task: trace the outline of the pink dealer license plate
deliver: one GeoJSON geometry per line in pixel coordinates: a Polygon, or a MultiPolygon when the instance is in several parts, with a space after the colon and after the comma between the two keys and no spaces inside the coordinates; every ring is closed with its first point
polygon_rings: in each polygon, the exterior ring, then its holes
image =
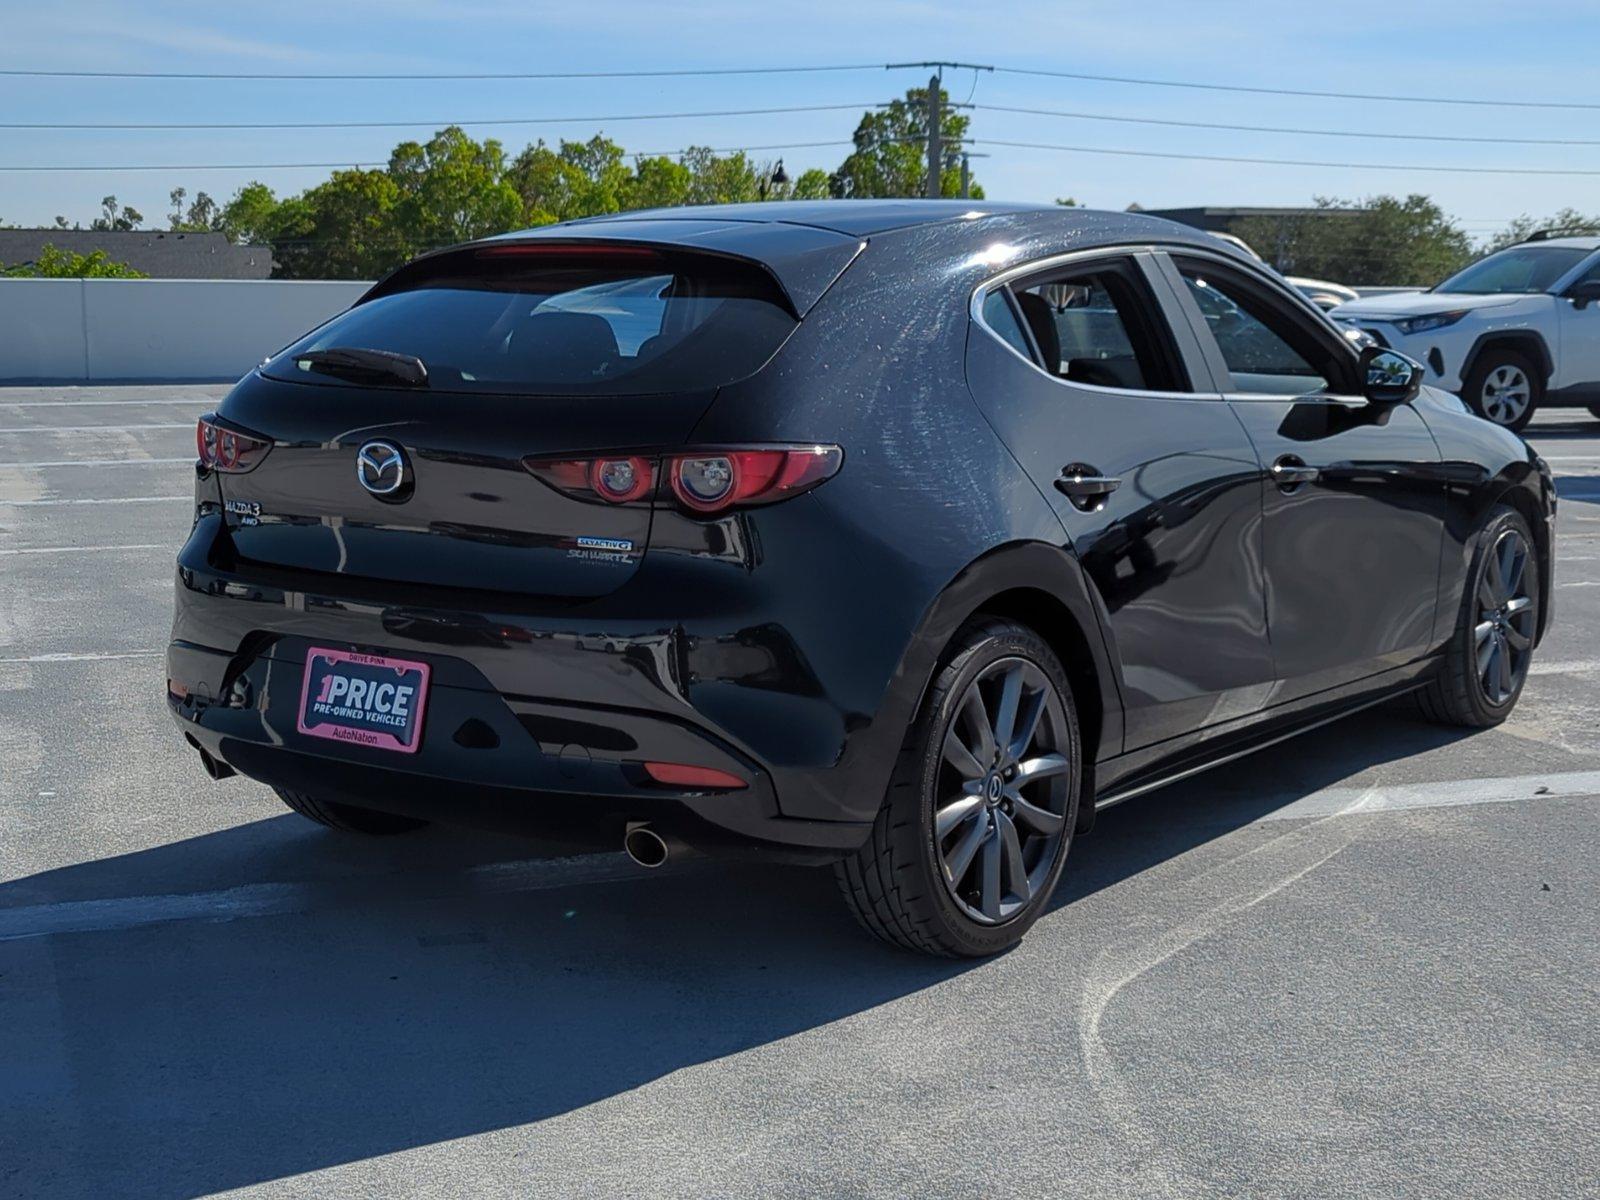
{"type": "Polygon", "coordinates": [[[405,753],[415,753],[419,747],[430,671],[428,664],[386,657],[313,647],[307,653],[297,727],[304,735],[405,753]]]}

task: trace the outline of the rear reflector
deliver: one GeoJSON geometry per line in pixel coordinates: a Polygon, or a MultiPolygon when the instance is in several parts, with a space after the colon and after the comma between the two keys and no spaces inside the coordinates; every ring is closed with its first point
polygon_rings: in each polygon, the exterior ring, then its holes
{"type": "Polygon", "coordinates": [[[237,474],[251,471],[265,456],[273,444],[268,440],[220,424],[215,414],[207,414],[198,419],[196,434],[196,446],[199,466],[203,469],[237,474]]]}
{"type": "Polygon", "coordinates": [[[705,788],[728,790],[747,788],[747,782],[739,777],[716,769],[700,766],[663,762],[648,761],[642,764],[646,773],[655,782],[669,786],[694,789],[705,788]]]}
{"type": "Polygon", "coordinates": [[[776,447],[710,448],[660,455],[622,454],[580,458],[524,459],[524,467],[548,484],[569,495],[613,504],[665,502],[670,494],[682,508],[694,514],[713,515],[741,506],[772,503],[809,490],[836,474],[843,460],[838,446],[812,445],[776,447]]]}

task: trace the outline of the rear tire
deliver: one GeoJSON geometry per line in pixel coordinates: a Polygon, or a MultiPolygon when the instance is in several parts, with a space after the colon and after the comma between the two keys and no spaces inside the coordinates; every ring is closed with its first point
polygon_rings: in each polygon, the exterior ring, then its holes
{"type": "Polygon", "coordinates": [[[1464,382],[1461,398],[1478,415],[1515,433],[1526,427],[1542,399],[1544,389],[1542,375],[1528,358],[1518,351],[1491,347],[1483,351],[1464,382]]]}
{"type": "Polygon", "coordinates": [[[292,810],[317,823],[336,830],[379,836],[393,835],[412,831],[428,825],[425,820],[384,812],[317,798],[305,793],[273,788],[277,795],[292,810]]]}
{"type": "Polygon", "coordinates": [[[1525,682],[1537,628],[1541,574],[1534,540],[1524,518],[1510,507],[1496,507],[1481,533],[1466,580],[1456,626],[1436,675],[1416,697],[1424,717],[1440,723],[1475,728],[1498,726],[1513,710],[1525,682]],[[1513,564],[1514,580],[1504,580],[1500,563],[1509,539],[1519,539],[1524,554],[1520,566],[1513,564]],[[1506,657],[1507,675],[1499,678],[1497,653],[1506,657]],[[1507,607],[1516,609],[1508,617],[1499,615],[1507,607]],[[1481,634],[1488,625],[1488,640],[1481,634]]]}
{"type": "Polygon", "coordinates": [[[999,953],[1017,943],[1048,905],[1070,849],[1079,805],[1081,762],[1077,720],[1065,671],[1046,643],[1031,629],[1010,621],[980,618],[959,632],[903,744],[883,803],[866,844],[835,867],[838,886],[863,927],[883,941],[928,955],[978,957],[999,953]]]}

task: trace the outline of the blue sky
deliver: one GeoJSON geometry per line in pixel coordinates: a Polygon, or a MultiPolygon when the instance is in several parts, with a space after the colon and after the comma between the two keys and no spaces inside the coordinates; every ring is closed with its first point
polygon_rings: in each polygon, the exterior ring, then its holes
{"type": "MultiPolygon", "coordinates": [[[[1000,5],[903,0],[751,4],[731,0],[419,3],[414,0],[240,0],[211,6],[143,0],[28,3],[0,0],[0,68],[250,72],[472,72],[789,65],[953,59],[1022,67],[1297,88],[1600,103],[1600,5],[1582,0],[1537,4],[1409,3],[1269,4],[1016,0],[1000,5]]],[[[0,122],[415,120],[415,129],[133,132],[0,130],[0,165],[96,165],[383,161],[393,143],[455,120],[514,149],[535,138],[590,137],[595,122],[474,129],[470,120],[879,102],[925,80],[927,71],[870,71],[824,75],[579,81],[163,81],[0,78],[0,122]]],[[[1068,194],[1097,207],[1307,203],[1315,196],[1427,191],[1477,236],[1524,212],[1543,216],[1565,205],[1600,212],[1600,176],[1434,174],[1416,165],[1600,170],[1600,148],[1453,144],[1168,128],[979,111],[973,136],[1121,149],[1402,164],[1397,170],[1240,165],[989,147],[974,169],[991,197],[1041,201],[1068,194]]],[[[1600,140],[1600,113],[1256,96],[1004,75],[948,76],[953,99],[1111,115],[1384,132],[1600,140]]],[[[325,170],[0,173],[0,221],[45,224],[57,213],[87,224],[107,192],[158,218],[174,185],[224,198],[253,177],[291,193],[319,180],[325,170]]],[[[858,109],[803,114],[603,123],[605,133],[634,150],[848,140],[858,109]]],[[[846,147],[780,150],[790,171],[837,165],[846,147]]]]}

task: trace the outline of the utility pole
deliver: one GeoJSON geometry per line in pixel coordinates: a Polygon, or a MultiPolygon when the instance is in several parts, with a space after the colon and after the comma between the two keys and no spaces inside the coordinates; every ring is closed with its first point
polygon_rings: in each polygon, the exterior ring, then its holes
{"type": "Polygon", "coordinates": [[[970,161],[968,153],[963,153],[961,158],[960,189],[959,196],[964,199],[969,198],[970,178],[970,161]]]}
{"type": "Polygon", "coordinates": [[[927,141],[928,163],[925,196],[936,199],[941,193],[941,172],[943,149],[942,126],[942,71],[947,67],[952,69],[993,72],[995,68],[991,65],[962,62],[926,61],[885,64],[886,69],[893,70],[912,68],[935,68],[937,73],[930,79],[927,103],[928,128],[927,141]]]}

